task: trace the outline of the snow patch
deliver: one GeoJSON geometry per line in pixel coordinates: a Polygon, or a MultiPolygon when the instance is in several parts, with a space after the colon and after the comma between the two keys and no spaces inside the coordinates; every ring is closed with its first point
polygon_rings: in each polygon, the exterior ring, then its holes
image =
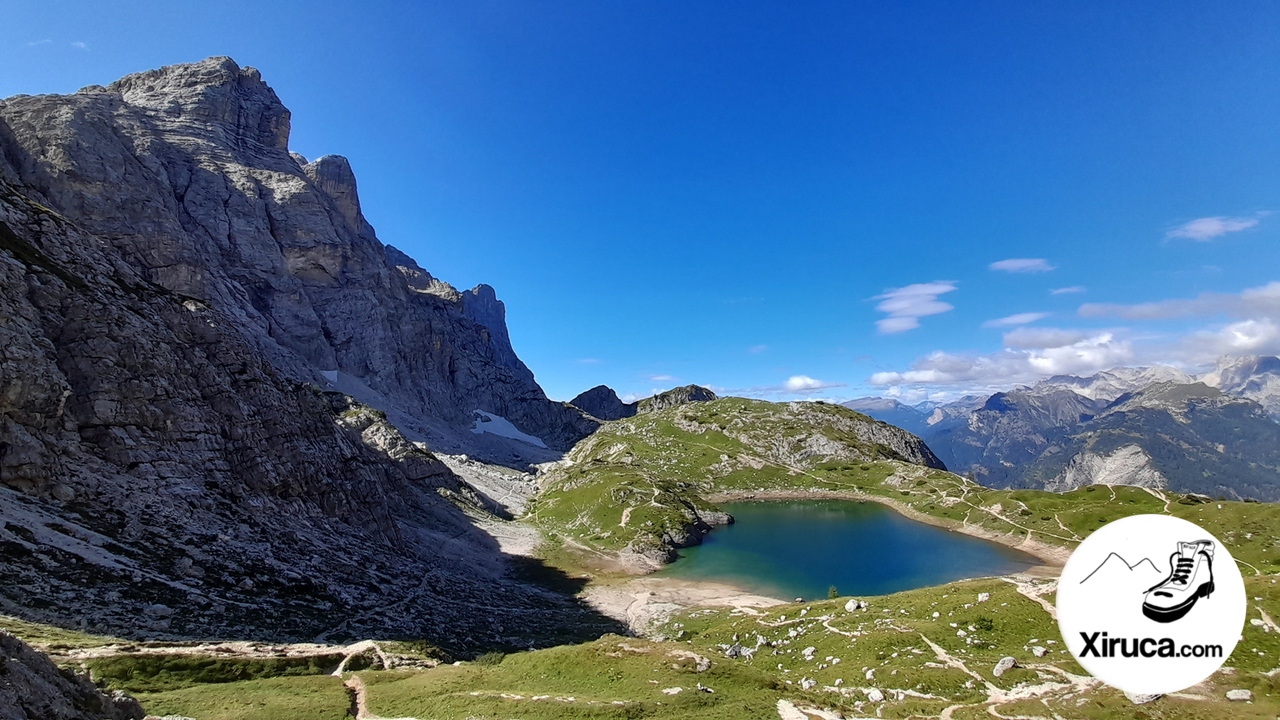
{"type": "Polygon", "coordinates": [[[482,410],[475,410],[477,418],[471,431],[476,434],[487,433],[521,441],[540,448],[547,449],[547,445],[539,438],[525,433],[521,431],[505,418],[482,410]]]}

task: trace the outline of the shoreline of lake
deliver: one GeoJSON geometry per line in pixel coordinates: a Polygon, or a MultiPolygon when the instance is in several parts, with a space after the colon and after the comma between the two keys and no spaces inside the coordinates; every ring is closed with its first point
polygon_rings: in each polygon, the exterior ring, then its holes
{"type": "Polygon", "coordinates": [[[1030,537],[998,533],[985,528],[952,521],[922,513],[906,504],[884,497],[856,491],[823,490],[763,490],[719,492],[703,496],[708,502],[715,503],[750,501],[770,502],[796,500],[840,500],[878,503],[909,519],[992,542],[1030,555],[1042,561],[1043,565],[1035,566],[1032,570],[1059,572],[1071,553],[1071,549],[1043,542],[1030,537]]]}

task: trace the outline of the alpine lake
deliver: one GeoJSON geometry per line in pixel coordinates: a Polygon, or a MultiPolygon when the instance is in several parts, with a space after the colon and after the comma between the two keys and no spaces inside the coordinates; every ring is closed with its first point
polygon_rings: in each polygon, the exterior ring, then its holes
{"type": "Polygon", "coordinates": [[[658,575],[686,580],[725,583],[753,593],[789,600],[824,600],[834,586],[839,595],[879,595],[947,583],[959,579],[1005,575],[1043,564],[1039,559],[1000,544],[912,520],[878,503],[841,500],[764,501],[722,502],[717,505],[734,517],[734,524],[713,529],[700,545],[681,550],[679,559],[662,570],[658,575]]]}

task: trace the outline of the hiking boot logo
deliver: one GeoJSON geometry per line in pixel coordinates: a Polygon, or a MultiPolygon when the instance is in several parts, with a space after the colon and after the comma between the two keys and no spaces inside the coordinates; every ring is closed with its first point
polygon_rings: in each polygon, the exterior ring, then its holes
{"type": "Polygon", "coordinates": [[[1195,686],[1219,670],[1250,631],[1245,623],[1248,610],[1246,590],[1230,546],[1197,524],[1166,514],[1138,514],[1111,521],[1086,536],[1064,565],[1056,589],[1057,618],[1065,648],[1086,671],[1111,686],[1135,695],[1165,695],[1195,686]]]}
{"type": "Polygon", "coordinates": [[[1201,597],[1208,598],[1214,592],[1213,565],[1214,543],[1208,539],[1189,542],[1178,542],[1178,549],[1169,557],[1170,574],[1159,583],[1148,589],[1143,596],[1142,612],[1147,618],[1160,623],[1176,622],[1187,614],[1201,597]]]}

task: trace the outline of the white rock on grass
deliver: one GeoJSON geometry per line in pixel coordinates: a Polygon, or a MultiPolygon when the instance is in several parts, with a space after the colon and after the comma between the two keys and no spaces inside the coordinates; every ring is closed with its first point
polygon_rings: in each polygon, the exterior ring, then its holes
{"type": "Polygon", "coordinates": [[[683,691],[683,687],[673,687],[662,689],[662,693],[672,696],[676,695],[683,691]]]}
{"type": "Polygon", "coordinates": [[[1229,701],[1244,702],[1252,701],[1252,692],[1247,689],[1234,689],[1226,692],[1226,697],[1229,701]]]}
{"type": "Polygon", "coordinates": [[[1143,694],[1124,692],[1126,698],[1136,705],[1140,705],[1149,703],[1163,696],[1159,694],[1143,694]]]}
{"type": "Polygon", "coordinates": [[[1031,651],[1035,657],[1043,657],[1047,653],[1047,649],[1043,647],[1039,646],[1035,646],[1031,648],[1031,651]]]}
{"type": "Polygon", "coordinates": [[[883,692],[876,688],[872,688],[866,691],[867,698],[870,702],[877,703],[883,702],[885,700],[885,696],[883,692]]]}
{"type": "Polygon", "coordinates": [[[804,660],[809,661],[814,660],[816,649],[814,646],[808,646],[802,650],[802,656],[804,660]]]}
{"type": "Polygon", "coordinates": [[[993,670],[993,675],[999,677],[1009,670],[1019,666],[1015,658],[1007,656],[998,661],[993,670]]]}
{"type": "Polygon", "coordinates": [[[977,602],[985,602],[990,600],[990,593],[986,592],[978,594],[977,602]]]}

